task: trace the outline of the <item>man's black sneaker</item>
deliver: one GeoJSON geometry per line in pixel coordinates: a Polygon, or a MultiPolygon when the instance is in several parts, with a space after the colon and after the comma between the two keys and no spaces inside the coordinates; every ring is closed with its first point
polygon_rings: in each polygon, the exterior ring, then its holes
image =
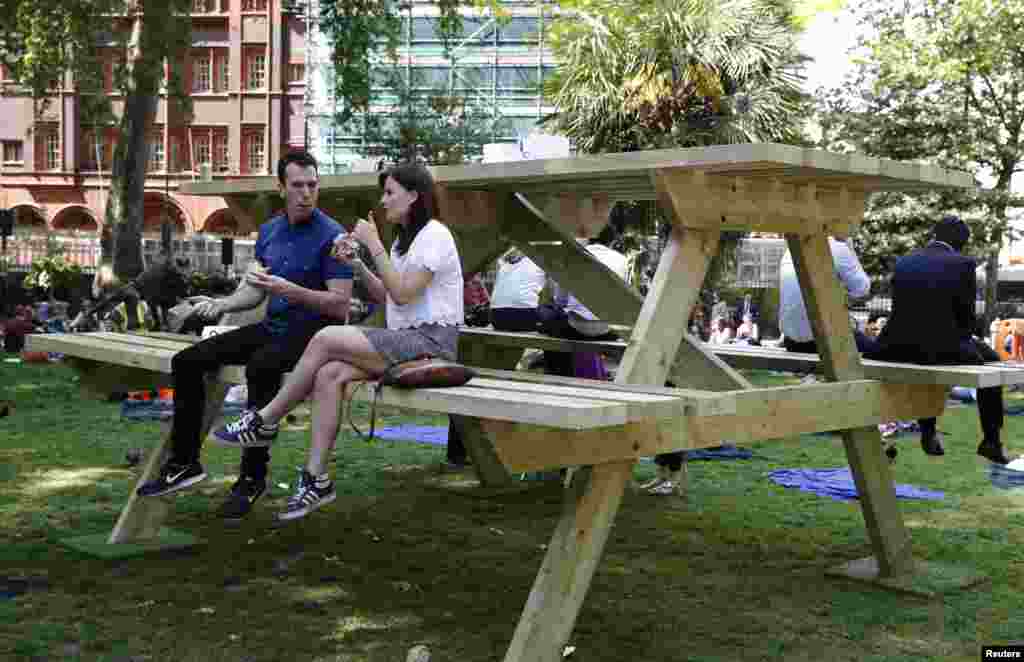
{"type": "Polygon", "coordinates": [[[254,410],[247,410],[237,420],[222,427],[214,432],[214,439],[219,445],[238,448],[267,447],[277,438],[279,430],[279,425],[265,425],[259,413],[254,410]]]}
{"type": "Polygon", "coordinates": [[[240,519],[244,517],[251,511],[254,504],[266,489],[266,480],[253,478],[248,476],[242,475],[232,486],[230,494],[221,507],[219,511],[220,516],[226,519],[240,519]]]}
{"type": "Polygon", "coordinates": [[[192,486],[204,480],[207,476],[201,464],[197,462],[183,464],[168,460],[160,469],[156,477],[140,486],[137,491],[138,495],[144,497],[159,496],[179,491],[192,486]]]}

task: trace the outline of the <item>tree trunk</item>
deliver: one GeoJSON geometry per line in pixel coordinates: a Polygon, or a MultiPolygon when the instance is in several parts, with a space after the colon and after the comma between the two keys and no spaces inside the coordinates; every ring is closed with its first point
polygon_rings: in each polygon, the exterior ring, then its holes
{"type": "Polygon", "coordinates": [[[985,271],[986,275],[984,293],[985,310],[983,317],[984,322],[981,329],[982,337],[987,337],[989,326],[995,318],[996,313],[998,278],[998,270],[999,248],[1001,245],[1001,236],[1000,242],[992,244],[996,247],[987,254],[985,265],[985,271]]]}
{"type": "Polygon", "coordinates": [[[144,188],[149,155],[149,134],[155,119],[162,66],[162,57],[158,55],[160,49],[147,49],[147,43],[154,38],[147,34],[147,26],[169,18],[161,15],[161,3],[148,3],[145,21],[140,14],[134,19],[127,61],[130,85],[120,123],[120,133],[114,156],[111,179],[111,188],[105,215],[106,222],[112,229],[112,248],[114,273],[124,282],[132,280],[143,271],[141,238],[144,218],[144,188]]]}

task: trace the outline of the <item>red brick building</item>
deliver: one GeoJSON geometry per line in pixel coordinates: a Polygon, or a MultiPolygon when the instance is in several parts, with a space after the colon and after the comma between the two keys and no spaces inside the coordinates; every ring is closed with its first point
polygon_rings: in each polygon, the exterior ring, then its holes
{"type": "MultiPolygon", "coordinates": [[[[157,237],[164,217],[173,221],[176,233],[235,234],[240,229],[222,199],[179,194],[179,183],[203,177],[234,180],[271,174],[281,152],[305,145],[304,115],[306,16],[278,0],[194,0],[192,19],[192,50],[178,62],[165,64],[181,71],[191,94],[194,113],[190,121],[176,114],[165,93],[159,99],[146,181],[144,233],[157,237]]],[[[19,88],[0,66],[0,207],[14,209],[17,235],[43,234],[47,228],[62,234],[98,236],[103,223],[114,146],[118,138],[117,126],[85,126],[78,116],[78,96],[69,74],[40,113],[30,96],[19,88]]],[[[106,62],[105,84],[116,114],[124,107],[125,98],[113,89],[113,68],[124,55],[116,48],[98,44],[106,62]]]]}

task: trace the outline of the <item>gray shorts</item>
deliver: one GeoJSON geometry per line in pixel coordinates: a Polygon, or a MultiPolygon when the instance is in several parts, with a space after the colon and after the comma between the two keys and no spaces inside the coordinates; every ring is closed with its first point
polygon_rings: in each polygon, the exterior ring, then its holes
{"type": "Polygon", "coordinates": [[[453,361],[457,360],[458,340],[458,327],[432,324],[411,328],[393,330],[389,329],[366,327],[360,328],[374,349],[386,359],[390,366],[426,355],[438,357],[453,361]]]}

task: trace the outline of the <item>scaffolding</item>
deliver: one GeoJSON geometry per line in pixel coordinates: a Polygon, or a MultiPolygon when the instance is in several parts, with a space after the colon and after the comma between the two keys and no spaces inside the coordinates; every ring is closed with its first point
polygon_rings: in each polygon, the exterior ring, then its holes
{"type": "MultiPolygon", "coordinates": [[[[460,40],[446,53],[437,30],[439,11],[433,2],[414,0],[405,6],[402,18],[402,37],[396,61],[385,61],[382,53],[372,65],[375,70],[393,69],[397,65],[404,74],[404,84],[422,89],[445,89],[450,94],[487,109],[496,120],[492,125],[490,142],[516,143],[536,128],[539,120],[555,110],[545,103],[540,90],[542,82],[554,72],[555,64],[545,36],[557,6],[549,0],[502,2],[503,19],[468,8],[462,11],[463,31],[460,40]]],[[[324,173],[348,172],[354,163],[370,156],[365,131],[352,130],[362,120],[364,128],[371,116],[388,117],[396,112],[397,97],[382,76],[375,76],[371,109],[346,126],[336,123],[341,101],[334,95],[334,72],[328,36],[318,29],[316,17],[320,15],[319,0],[308,3],[309,39],[306,51],[306,98],[307,146],[320,162],[324,173]]]]}

